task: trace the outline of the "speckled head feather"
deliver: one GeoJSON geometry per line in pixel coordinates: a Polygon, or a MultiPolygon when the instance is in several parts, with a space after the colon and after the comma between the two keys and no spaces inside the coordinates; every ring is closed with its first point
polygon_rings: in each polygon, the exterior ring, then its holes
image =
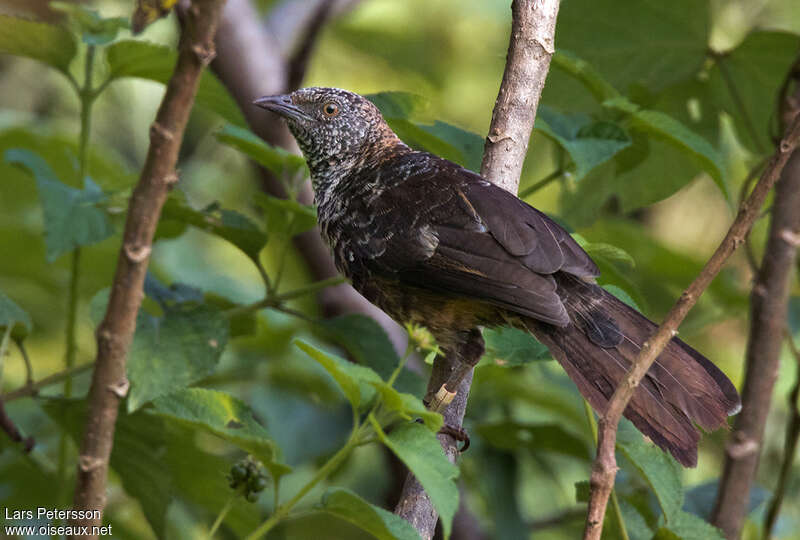
{"type": "Polygon", "coordinates": [[[333,181],[333,171],[340,175],[362,166],[366,159],[395,146],[406,148],[388,126],[376,106],[364,97],[342,89],[322,87],[303,88],[286,95],[266,96],[258,99],[254,103],[285,118],[307,161],[315,184],[325,180],[333,181]]]}

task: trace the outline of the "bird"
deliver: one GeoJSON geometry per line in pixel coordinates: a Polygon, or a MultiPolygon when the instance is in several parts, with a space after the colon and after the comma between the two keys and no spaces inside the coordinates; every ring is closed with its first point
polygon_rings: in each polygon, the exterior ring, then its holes
{"type": "MultiPolygon", "coordinates": [[[[253,103],[284,118],[309,166],[320,232],[330,248],[337,269],[350,280],[357,291],[399,323],[426,326],[448,358],[463,366],[475,366],[485,350],[481,329],[509,325],[528,332],[548,348],[591,406],[601,414],[645,341],[657,325],[598,285],[599,268],[568,232],[548,216],[478,174],[448,160],[407,146],[392,130],[373,103],[361,95],[339,88],[307,87],[285,94],[260,97],[253,103]]],[[[640,432],[686,467],[696,466],[700,434],[696,426],[708,431],[728,426],[726,418],[740,410],[740,398],[734,385],[712,362],[678,338],[673,338],[642,379],[624,413],[640,432]]]]}

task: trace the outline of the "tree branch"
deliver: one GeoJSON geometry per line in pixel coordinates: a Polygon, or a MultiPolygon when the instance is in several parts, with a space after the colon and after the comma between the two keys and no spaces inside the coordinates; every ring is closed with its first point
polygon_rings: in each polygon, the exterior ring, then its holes
{"type": "MultiPolygon", "coordinates": [[[[481,174],[496,184],[513,193],[517,192],[523,164],[539,101],[554,49],[554,35],[560,0],[512,0],[512,24],[505,70],[493,113],[492,120],[485,145],[481,174]]],[[[472,379],[472,368],[455,370],[446,368],[453,361],[441,356],[435,361],[445,365],[445,369],[433,369],[428,387],[429,395],[446,385],[457,390],[453,400],[443,412],[446,425],[457,427],[462,425],[472,379]],[[462,373],[460,380],[449,376],[452,372],[462,373]]],[[[412,523],[424,540],[432,538],[438,517],[430,500],[415,477],[409,474],[404,485],[395,513],[412,523]]],[[[459,453],[457,441],[448,435],[440,434],[438,438],[448,458],[454,463],[459,453]]]]}
{"type": "MultiPolygon", "coordinates": [[[[789,238],[800,233],[800,151],[795,151],[785,168],[776,188],[769,234],[762,262],[751,295],[751,324],[746,355],[745,379],[742,394],[743,410],[736,420],[735,427],[726,448],[725,465],[712,518],[713,523],[722,529],[728,538],[738,538],[746,513],[748,497],[742,495],[749,493],[755,477],[763,443],[764,430],[771,403],[772,392],[779,368],[782,339],[786,323],[790,279],[798,248],[789,238]]],[[[795,92],[793,112],[784,124],[800,122],[800,86],[795,92]]]]}
{"type": "MultiPolygon", "coordinates": [[[[178,153],[202,72],[215,55],[213,39],[224,0],[194,0],[188,11],[189,16],[185,30],[182,34],[178,59],[150,132],[150,146],[139,181],[131,197],[116,271],[105,316],[96,332],[98,352],[88,400],[88,410],[77,470],[77,482],[73,505],[75,509],[103,510],[106,502],[106,482],[119,403],[127,392],[126,359],[135,328],[137,314],[143,295],[143,286],[154,234],[163,204],[170,188],[178,178],[175,169],[178,153]]],[[[76,520],[73,524],[92,527],[101,525],[101,519],[76,520]]]]}
{"type": "MultiPolygon", "coordinates": [[[[780,176],[783,169],[800,140],[800,115],[793,120],[751,194],[742,204],[736,217],[725,237],[697,277],[683,293],[653,336],[645,342],[626,377],[616,390],[605,412],[599,417],[599,434],[597,455],[593,464],[590,480],[590,499],[584,535],[584,540],[599,540],[602,532],[603,520],[617,470],[614,452],[618,423],[628,403],[639,383],[662,350],[677,333],[677,328],[733,252],[744,240],[758,215],[768,193],[780,176]]],[[[746,501],[747,497],[741,496],[748,491],[730,490],[731,495],[746,501]]],[[[720,492],[730,491],[721,487],[720,492]]]]}

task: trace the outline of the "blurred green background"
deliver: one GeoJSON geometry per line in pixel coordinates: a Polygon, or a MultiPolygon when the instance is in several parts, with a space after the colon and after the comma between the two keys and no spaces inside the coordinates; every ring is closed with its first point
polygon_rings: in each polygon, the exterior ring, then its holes
{"type": "MultiPolygon", "coordinates": [[[[566,172],[527,200],[591,242],[610,244],[631,255],[631,262],[616,254],[600,261],[607,282],[623,289],[654,321],[662,317],[726,232],[742,182],[756,162],[769,153],[776,125],[773,105],[782,80],[797,52],[800,12],[794,0],[686,1],[664,7],[664,17],[653,19],[638,1],[596,2],[564,0],[555,45],[589,61],[598,73],[639,106],[670,114],[711,143],[731,195],[727,200],[701,159],[689,159],[661,138],[632,134],[641,155],[618,156],[579,178],[568,164],[566,172]],[[756,104],[754,137],[718,93],[720,82],[712,59],[728,53],[745,101],[756,104]]],[[[484,137],[504,67],[510,20],[509,2],[493,0],[363,0],[325,24],[302,86],[337,86],[364,94],[398,90],[422,96],[427,105],[415,120],[428,124],[439,119],[484,137]]],[[[586,439],[587,428],[579,396],[554,362],[529,362],[504,369],[489,361],[477,371],[466,426],[473,434],[473,448],[463,456],[461,481],[465,504],[488,538],[576,538],[583,524],[573,485],[588,477],[588,460],[490,434],[497,423],[555,422],[586,439]],[[558,526],[544,527],[541,519],[562,516],[558,526]]],[[[296,471],[281,486],[289,494],[312,474],[321,458],[341,445],[349,427],[349,411],[328,377],[290,342],[299,336],[332,348],[314,324],[267,309],[260,314],[255,334],[233,338],[205,386],[225,390],[249,403],[296,471]]],[[[30,314],[34,327],[26,342],[37,379],[62,369],[71,260],[68,254],[46,263],[43,216],[34,180],[25,169],[0,161],[0,289],[30,314]]],[[[89,175],[112,197],[116,235],[81,250],[77,363],[91,361],[96,354],[89,300],[111,283],[120,241],[126,189],[135,182],[148,146],[148,130],[163,92],[162,84],[134,78],[115,80],[97,101],[92,122],[89,175]]],[[[72,168],[79,125],[79,103],[64,76],[28,59],[0,55],[0,152],[21,147],[37,151],[58,171],[72,168]]],[[[217,202],[257,221],[262,219],[254,200],[260,188],[257,174],[245,155],[219,143],[214,135],[226,122],[207,108],[194,111],[181,155],[179,189],[195,209],[217,202]]],[[[257,301],[263,293],[258,272],[240,251],[219,238],[191,228],[176,237],[157,241],[150,271],[164,283],[181,282],[241,303],[257,301]]],[[[740,386],[747,333],[747,296],[753,275],[743,254],[738,252],[684,325],[680,336],[714,361],[740,386]]],[[[22,507],[71,492],[67,484],[56,489],[31,469],[34,461],[56,468],[60,432],[37,400],[21,399],[6,406],[23,432],[36,436],[35,461],[25,460],[5,443],[0,458],[0,497],[6,506],[22,507]]],[[[348,487],[375,504],[389,506],[403,476],[379,446],[361,447],[329,483],[348,487]]],[[[759,474],[759,502],[773,489],[782,453],[787,395],[797,374],[792,356],[785,350],[759,474]]],[[[613,117],[573,76],[554,65],[541,103],[562,116],[583,113],[606,119],[613,117]]],[[[570,161],[551,133],[535,131],[520,186],[522,192],[570,161]]],[[[167,512],[166,536],[178,538],[199,534],[216,513],[213,509],[224,494],[212,494],[207,504],[174,499],[167,512]]],[[[153,537],[141,508],[114,476],[108,518],[124,537],[153,537]]],[[[186,467],[173,490],[222,490],[228,449],[192,433],[207,462],[196,461],[197,476],[213,476],[204,466],[221,469],[216,484],[203,486],[186,467]]],[[[682,472],[686,490],[719,477],[725,433],[703,437],[699,468],[682,472]]],[[[800,469],[795,464],[776,538],[800,538],[800,469]]],[[[178,37],[174,14],[149,26],[138,39],[174,46],[178,37]]],[[[25,383],[20,352],[13,347],[3,366],[2,391],[9,391],[25,383]]],[[[289,291],[311,280],[302,259],[290,250],[283,285],[289,291]]],[[[295,519],[276,533],[296,537],[331,526],[317,515],[295,519]]],[[[56,17],[39,2],[0,2],[0,12],[29,17],[56,17]]],[[[131,2],[100,0],[86,3],[106,17],[131,15],[131,2]]],[[[621,493],[641,491],[644,485],[631,467],[623,467],[621,493]]],[[[769,219],[760,219],[751,237],[752,250],[760,257],[769,219]]],[[[273,274],[282,244],[268,244],[261,258],[268,272],[273,274]]],[[[303,297],[290,305],[313,318],[320,314],[313,297],[303,297]]],[[[256,519],[253,509],[243,509],[228,534],[237,534],[256,519]]],[[[758,538],[763,502],[755,510],[744,537],[758,538]]],[[[699,507],[711,500],[707,487],[689,493],[699,507]]],[[[265,18],[287,2],[260,1],[265,18]]],[[[74,394],[82,396],[88,386],[87,374],[76,378],[74,394]]],[[[794,304],[800,313],[800,285],[793,283],[794,304]]],[[[77,177],[59,179],[78,188],[77,177]]],[[[60,394],[56,385],[43,394],[60,394]]]]}

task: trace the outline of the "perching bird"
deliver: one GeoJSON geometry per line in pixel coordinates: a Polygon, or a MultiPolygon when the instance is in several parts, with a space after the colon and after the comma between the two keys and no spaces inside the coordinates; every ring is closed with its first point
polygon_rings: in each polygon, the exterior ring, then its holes
{"type": "MultiPolygon", "coordinates": [[[[254,103],[285,118],[309,165],[321,231],[331,248],[336,265],[360,293],[400,323],[414,323],[427,327],[447,354],[473,366],[484,351],[480,328],[509,324],[527,330],[547,346],[594,409],[601,412],[655,324],[593,282],[599,268],[565,230],[541,212],[477,174],[440,157],[410,148],[397,137],[371,102],[355,93],[333,88],[304,88],[287,95],[261,97],[254,103]]],[[[734,386],[715,365],[679,339],[673,339],[654,363],[632,398],[624,414],[640,431],[686,466],[696,466],[699,435],[695,424],[708,431],[727,425],[726,417],[738,411],[741,401],[734,386]]]]}

